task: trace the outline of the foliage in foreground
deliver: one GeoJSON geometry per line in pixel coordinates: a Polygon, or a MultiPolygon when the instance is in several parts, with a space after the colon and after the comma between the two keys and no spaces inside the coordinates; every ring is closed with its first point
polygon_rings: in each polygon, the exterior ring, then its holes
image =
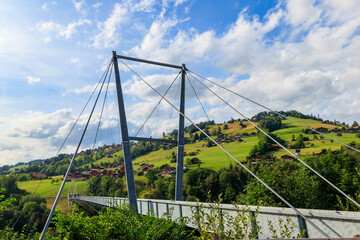
{"type": "MultiPolygon", "coordinates": [[[[236,211],[236,214],[231,214],[227,211],[222,210],[221,205],[223,200],[221,193],[215,202],[206,206],[197,199],[196,205],[191,207],[192,217],[192,224],[196,226],[199,233],[198,239],[212,239],[213,235],[222,239],[258,239],[262,232],[262,230],[257,218],[259,214],[259,207],[252,211],[249,206],[241,206],[234,204],[233,206],[236,211]]],[[[284,218],[278,217],[280,231],[276,231],[276,229],[271,221],[268,221],[268,225],[271,235],[271,239],[300,238],[304,236],[305,232],[296,233],[296,227],[290,218],[282,219],[284,218]]],[[[208,196],[209,201],[211,196],[209,191],[208,196]]]]}
{"type": "Polygon", "coordinates": [[[17,184],[17,180],[15,176],[0,176],[0,229],[4,229],[8,226],[14,226],[15,232],[22,232],[28,234],[35,232],[40,231],[46,220],[49,211],[46,207],[46,200],[42,197],[38,195],[32,195],[25,191],[18,188],[17,184]]]}
{"type": "MultiPolygon", "coordinates": [[[[84,212],[73,211],[67,214],[60,211],[56,212],[52,222],[54,227],[48,230],[47,234],[45,239],[72,239],[76,240],[89,239],[193,239],[193,232],[186,229],[184,219],[180,219],[175,221],[171,220],[171,216],[165,216],[161,218],[151,215],[134,214],[128,205],[123,205],[115,209],[108,208],[104,211],[99,211],[98,215],[92,217],[84,216],[84,212]]],[[[40,232],[32,236],[14,232],[11,228],[6,228],[0,231],[0,239],[39,239],[40,232]]]]}
{"type": "Polygon", "coordinates": [[[52,229],[52,236],[47,239],[50,239],[126,239],[192,239],[192,232],[185,229],[186,227],[185,222],[181,220],[177,221],[174,221],[168,218],[158,218],[152,215],[147,215],[135,214],[130,207],[126,205],[123,205],[114,210],[110,208],[103,212],[99,212],[99,215],[91,217],[83,216],[83,213],[79,213],[75,211],[70,214],[60,213],[59,211],[54,220],[56,227],[52,229]]]}

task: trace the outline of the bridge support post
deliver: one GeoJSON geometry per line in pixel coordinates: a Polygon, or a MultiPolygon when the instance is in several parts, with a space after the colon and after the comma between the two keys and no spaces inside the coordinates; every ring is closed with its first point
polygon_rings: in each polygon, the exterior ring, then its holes
{"type": "Polygon", "coordinates": [[[182,64],[181,77],[181,84],[180,105],[180,112],[183,113],[179,115],[179,119],[178,140],[177,161],[176,178],[175,200],[178,201],[182,201],[183,193],[183,170],[184,162],[183,164],[184,154],[184,117],[185,116],[181,115],[185,113],[185,68],[186,70],[185,64],[182,64]]]}
{"type": "Polygon", "coordinates": [[[302,238],[309,238],[308,231],[307,232],[307,227],[305,219],[298,215],[297,218],[298,218],[299,230],[302,235],[303,233],[302,238]]]}
{"type": "Polygon", "coordinates": [[[257,226],[256,221],[255,212],[251,211],[250,214],[251,221],[251,225],[252,231],[255,236],[255,239],[259,239],[259,234],[257,230],[257,226]]]}
{"type": "Polygon", "coordinates": [[[129,140],[127,124],[125,112],[123,96],[122,91],[119,71],[118,66],[117,56],[115,51],[113,51],[113,60],[115,76],[116,87],[118,100],[118,104],[120,120],[121,131],[122,139],[122,145],[124,160],[125,172],[127,184],[127,188],[130,206],[133,208],[136,213],[138,212],[137,205],[137,201],[135,185],[132,160],[130,149],[130,142],[129,140]]]}

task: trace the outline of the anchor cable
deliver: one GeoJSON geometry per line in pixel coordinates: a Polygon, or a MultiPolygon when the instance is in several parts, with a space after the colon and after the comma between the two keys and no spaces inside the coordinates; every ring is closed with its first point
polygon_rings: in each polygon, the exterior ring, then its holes
{"type": "Polygon", "coordinates": [[[186,75],[187,79],[190,84],[191,87],[196,96],[198,101],[201,106],[201,107],[205,114],[209,122],[210,122],[210,119],[206,111],[205,110],[204,106],[203,105],[200,100],[200,99],[193,86],[188,76],[187,77],[187,73],[186,75]]]}
{"type": "Polygon", "coordinates": [[[82,134],[72,159],[65,174],[64,179],[61,185],[54,203],[51,210],[44,227],[40,237],[40,240],[44,239],[47,229],[49,225],[58,202],[58,200],[64,187],[65,183],[70,172],[72,166],[75,160],[76,155],[79,149],[86,132],[97,103],[104,85],[106,78],[107,77],[105,77],[100,88],[97,96],[90,114],[82,134]]]}
{"type": "Polygon", "coordinates": [[[310,127],[293,119],[282,114],[263,105],[240,94],[233,91],[217,83],[199,75],[189,70],[189,74],[193,77],[195,77],[191,74],[193,74],[219,87],[236,95],[252,103],[257,105],[274,113],[291,121],[304,127],[317,133],[323,136],[333,140],[355,151],[360,152],[360,150],[355,148],[336,139],[321,132],[317,131],[317,130],[310,127]]]}
{"type": "Polygon", "coordinates": [[[102,119],[103,112],[106,100],[107,100],[107,96],[109,87],[109,83],[111,78],[112,69],[113,65],[111,65],[110,73],[109,76],[107,84],[107,87],[105,92],[104,99],[102,106],[101,112],[98,124],[96,133],[94,142],[93,147],[94,149],[96,143],[99,130],[101,121],[102,119]]]}
{"type": "MultiPolygon", "coordinates": [[[[106,75],[109,70],[111,63],[112,62],[110,62],[107,68],[104,72],[102,76],[96,86],[79,115],[74,123],[71,128],[56,154],[52,159],[50,163],[46,169],[44,174],[46,175],[50,168],[54,162],[55,158],[57,157],[67,141],[69,137],[79,120],[87,106],[92,98],[94,94],[101,82],[105,75],[106,75]]],[[[27,203],[31,201],[37,191],[43,180],[42,178],[40,181],[33,192],[32,192],[31,196],[27,202],[27,203]]],[[[23,207],[19,215],[16,220],[12,227],[14,230],[14,228],[18,222],[23,213],[24,209],[23,207]]],[[[8,227],[10,225],[9,223],[8,227]]]]}
{"type": "Polygon", "coordinates": [[[207,89],[220,99],[230,107],[244,118],[257,129],[264,134],[274,142],[277,144],[295,158],[301,163],[318,176],[335,189],[345,197],[352,202],[357,206],[360,208],[360,204],[358,203],[340,189],[319,173],[298,157],[277,141],[267,133],[259,127],[248,118],[241,113],[236,109],[217,94],[209,88],[196,78],[192,76],[207,89]]]}
{"type": "Polygon", "coordinates": [[[140,128],[135,135],[136,138],[140,132],[143,128],[154,112],[160,104],[161,103],[163,99],[171,88],[178,78],[178,77],[180,74],[180,72],[179,72],[171,84],[166,91],[164,95],[159,101],[150,114],[140,128]]]}
{"type": "MultiPolygon", "coordinates": [[[[297,209],[293,206],[279,194],[269,186],[261,179],[254,173],[244,165],[226,150],[219,144],[200,128],[188,117],[184,114],[177,108],[168,100],[164,97],[164,100],[169,104],[178,112],[185,118],[195,126],[200,131],[215,144],[225,152],[256,179],[261,183],[274,194],[287,205],[303,218],[322,234],[326,237],[330,238],[329,237],[325,232],[324,232],[316,225],[311,221],[297,209]]],[[[163,96],[146,81],[132,69],[125,63],[120,59],[119,59],[124,65],[138,77],[156,93],[160,96],[163,96]]]]}

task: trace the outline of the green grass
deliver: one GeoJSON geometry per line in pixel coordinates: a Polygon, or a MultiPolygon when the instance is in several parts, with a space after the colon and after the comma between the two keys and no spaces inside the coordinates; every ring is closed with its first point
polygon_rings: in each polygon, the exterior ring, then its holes
{"type": "MultiPolygon", "coordinates": [[[[336,142],[332,142],[328,139],[320,140],[313,140],[313,135],[301,132],[306,128],[288,120],[282,120],[283,128],[273,132],[276,134],[287,142],[287,144],[291,144],[292,134],[297,138],[299,134],[301,134],[310,138],[307,146],[301,150],[302,155],[320,152],[322,148],[334,150],[341,148],[341,144],[336,142]],[[314,143],[314,147],[310,145],[314,143]]],[[[230,159],[220,148],[216,146],[208,148],[209,147],[201,147],[208,141],[201,141],[197,143],[185,145],[185,153],[196,152],[200,153],[196,156],[201,160],[201,167],[217,170],[229,166],[230,162],[234,163],[234,160],[230,159]]],[[[175,147],[168,150],[161,149],[133,159],[134,166],[134,170],[139,169],[139,165],[143,163],[150,163],[157,167],[166,164],[176,166],[176,163],[170,163],[170,157],[172,152],[177,153],[177,148],[175,147]]],[[[222,145],[227,151],[240,161],[245,161],[251,149],[258,141],[258,137],[248,137],[243,139],[245,142],[240,143],[236,142],[227,143],[222,145]]],[[[247,126],[243,129],[237,121],[233,123],[227,123],[228,129],[224,130],[224,124],[208,126],[210,134],[220,126],[222,133],[229,135],[233,135],[237,133],[248,133],[257,132],[254,126],[247,122],[242,122],[247,126]]],[[[335,127],[335,125],[324,124],[319,121],[308,119],[291,118],[296,121],[312,128],[324,127],[329,129],[329,130],[335,127]]],[[[333,133],[329,133],[328,135],[347,144],[353,141],[360,141],[353,133],[343,133],[342,138],[333,133]]],[[[98,166],[101,162],[114,162],[113,158],[103,158],[93,163],[98,166]]],[[[285,150],[281,149],[271,153],[277,156],[288,154],[285,150]]],[[[122,155],[122,151],[114,153],[114,157],[122,155]]],[[[185,156],[185,158],[191,158],[195,156],[185,156]]],[[[189,166],[190,169],[198,166],[189,166]]],[[[289,150],[294,153],[295,149],[289,150]]],[[[217,138],[217,136],[212,136],[213,138],[217,138]]],[[[197,133],[200,134],[199,130],[197,133]]]]}
{"type": "Polygon", "coordinates": [[[22,165],[15,166],[9,169],[9,171],[12,171],[10,172],[15,171],[15,169],[21,169],[25,168],[29,166],[29,164],[20,164],[22,165]]]}
{"type": "MultiPolygon", "coordinates": [[[[284,127],[274,132],[276,134],[287,142],[287,144],[291,144],[292,134],[297,138],[299,134],[310,138],[305,148],[301,149],[301,154],[305,155],[319,152],[324,149],[338,150],[342,145],[336,141],[332,142],[327,138],[321,141],[319,133],[318,136],[319,140],[313,140],[314,135],[302,133],[305,128],[289,120],[282,121],[284,127]]],[[[185,151],[188,155],[191,152],[198,152],[198,155],[192,156],[185,156],[185,159],[195,157],[199,158],[201,162],[201,167],[216,170],[229,166],[230,162],[234,164],[235,161],[228,157],[218,146],[208,147],[201,147],[208,141],[200,141],[200,142],[185,145],[185,151]]],[[[176,163],[170,163],[171,156],[172,152],[177,153],[177,147],[167,150],[161,149],[133,159],[133,163],[134,171],[138,169],[140,164],[145,163],[150,163],[157,167],[166,164],[176,166],[176,163]]],[[[243,142],[233,142],[220,145],[236,158],[240,161],[245,161],[250,151],[258,141],[258,137],[245,137],[243,142]]],[[[48,204],[52,202],[59,189],[61,182],[51,184],[51,179],[44,179],[37,192],[43,197],[47,198],[48,204]]],[[[237,133],[250,133],[256,131],[253,125],[243,122],[247,125],[245,129],[241,127],[238,122],[228,124],[228,129],[224,130],[222,125],[220,125],[222,132],[229,135],[233,135],[237,133]]],[[[334,125],[324,124],[318,121],[306,119],[292,118],[295,120],[312,128],[324,127],[330,129],[334,128],[334,125]]],[[[353,141],[358,142],[360,139],[356,137],[354,133],[343,133],[340,138],[334,133],[328,133],[327,135],[332,137],[347,144],[353,141]]],[[[37,180],[18,182],[19,188],[32,192],[36,187],[39,181],[37,180]]],[[[114,162],[117,156],[123,155],[122,150],[113,154],[113,158],[102,158],[92,163],[99,166],[102,162],[114,162]]],[[[83,193],[86,187],[86,181],[83,182],[69,182],[72,192],[77,183],[77,193],[83,193]]],[[[275,156],[281,156],[288,153],[285,150],[281,149],[271,153],[275,156]]],[[[135,180],[140,180],[146,182],[146,177],[135,174],[135,180]]],[[[64,190],[61,196],[66,198],[68,189],[68,183],[66,183],[64,190]]],[[[211,134],[215,128],[217,131],[218,125],[213,125],[208,129],[211,134]]],[[[137,194],[142,198],[146,191],[137,194]]],[[[196,165],[190,165],[190,169],[199,167],[196,165]]],[[[89,166],[91,164],[85,164],[80,167],[89,166]]],[[[62,205],[65,207],[66,205],[63,201],[62,205]]],[[[291,152],[296,152],[292,148],[291,152]]],[[[211,137],[217,138],[215,135],[211,137]]],[[[61,175],[56,178],[61,178],[61,175]]]]}
{"type": "MultiPolygon", "coordinates": [[[[51,183],[51,179],[44,179],[37,190],[36,193],[45,198],[47,202],[47,208],[51,208],[53,204],[61,185],[62,181],[61,178],[64,176],[55,176],[54,179],[59,178],[59,181],[56,183],[51,183]]],[[[65,185],[58,203],[57,208],[58,208],[64,211],[68,211],[68,198],[67,200],[68,192],[68,185],[70,188],[70,190],[73,194],[76,183],[77,184],[76,188],[77,188],[76,192],[81,194],[85,193],[85,190],[87,185],[87,181],[79,181],[77,182],[67,182],[65,185]]],[[[34,193],[33,192],[39,184],[40,180],[31,180],[25,181],[17,182],[19,188],[25,190],[30,193],[34,193]]]]}
{"type": "MultiPolygon", "coordinates": [[[[51,197],[56,196],[60,188],[62,181],[61,179],[57,182],[51,183],[51,179],[44,179],[37,190],[36,193],[42,196],[43,197],[51,197]]],[[[67,182],[64,187],[63,191],[61,195],[63,197],[67,197],[68,191],[68,184],[70,187],[71,192],[74,192],[75,185],[77,184],[77,193],[84,193],[86,186],[86,181],[79,181],[77,182],[67,182]]],[[[40,181],[41,180],[28,180],[30,181],[26,181],[18,182],[18,187],[27,191],[31,193],[35,190],[38,185],[40,181]]],[[[62,176],[55,176],[57,177],[53,177],[53,178],[62,178],[62,176]]]]}

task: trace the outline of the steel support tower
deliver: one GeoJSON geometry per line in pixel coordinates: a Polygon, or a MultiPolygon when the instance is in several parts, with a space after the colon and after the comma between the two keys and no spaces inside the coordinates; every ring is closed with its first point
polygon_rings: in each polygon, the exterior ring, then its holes
{"type": "Polygon", "coordinates": [[[185,102],[185,78],[186,70],[185,63],[181,66],[164,63],[141,59],[118,55],[113,50],[113,59],[117,94],[122,138],[122,145],[123,149],[125,170],[128,194],[130,204],[136,212],[137,210],[136,191],[135,186],[132,160],[130,152],[130,140],[143,141],[148,141],[169,143],[173,143],[177,141],[161,139],[134,137],[129,137],[125,111],[119,70],[117,58],[133,61],[173,68],[181,70],[181,83],[180,106],[179,124],[177,144],[178,144],[177,155],[176,183],[175,200],[182,201],[183,189],[183,176],[184,140],[184,124],[185,102]]]}
{"type": "Polygon", "coordinates": [[[117,56],[115,51],[113,51],[113,60],[115,76],[116,87],[117,93],[120,122],[122,141],[122,145],[124,160],[125,173],[126,177],[128,194],[129,202],[131,207],[137,212],[137,204],[135,184],[133,170],[133,166],[130,149],[130,142],[128,132],[126,117],[125,111],[124,102],[122,91],[119,71],[118,66],[117,56]]]}

